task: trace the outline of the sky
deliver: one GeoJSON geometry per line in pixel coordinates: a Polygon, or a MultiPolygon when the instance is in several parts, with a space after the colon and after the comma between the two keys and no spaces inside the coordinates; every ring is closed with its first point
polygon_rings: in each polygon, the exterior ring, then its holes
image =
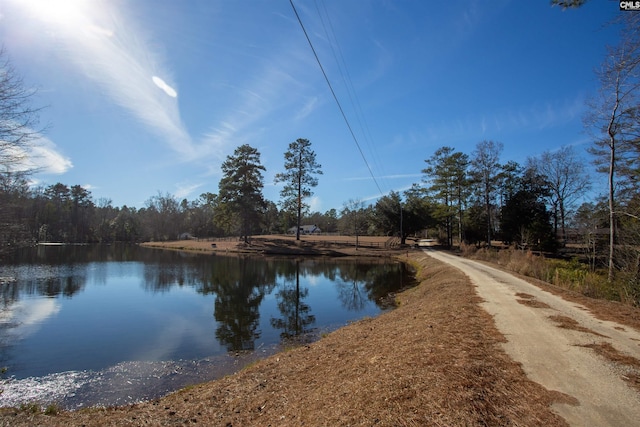
{"type": "MultiPolygon", "coordinates": [[[[310,141],[323,171],[310,202],[312,211],[340,210],[348,201],[372,202],[391,191],[402,192],[421,181],[425,162],[439,147],[450,146],[471,156],[478,142],[489,139],[504,144],[501,160],[524,164],[527,158],[571,144],[582,155],[592,140],[582,124],[587,102],[599,87],[595,72],[605,57],[606,46],[618,42],[618,28],[607,24],[622,13],[617,1],[591,0],[579,9],[563,10],[546,0],[439,1],[405,0],[292,0],[319,60],[321,68],[288,0],[0,0],[0,39],[13,66],[29,88],[38,88],[32,104],[45,107],[40,114],[42,135],[33,151],[33,164],[41,169],[33,178],[36,185],[81,185],[90,190],[95,201],[110,199],[114,206],[144,207],[147,200],[161,193],[193,201],[206,192],[218,193],[221,163],[240,145],[247,144],[259,150],[264,171],[264,197],[277,203],[282,184],[274,185],[273,176],[284,169],[284,154],[290,142],[303,137],[310,141]]],[[[593,174],[594,188],[604,188],[606,177],[593,174]]]]}

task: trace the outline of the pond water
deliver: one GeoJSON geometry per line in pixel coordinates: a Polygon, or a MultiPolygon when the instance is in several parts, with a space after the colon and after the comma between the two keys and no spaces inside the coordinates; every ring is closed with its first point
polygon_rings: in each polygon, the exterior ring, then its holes
{"type": "Polygon", "coordinates": [[[149,249],[136,246],[115,245],[111,246],[40,246],[22,251],[0,265],[0,367],[6,368],[1,381],[0,406],[13,406],[28,402],[53,403],[69,408],[97,405],[123,404],[157,397],[187,385],[214,379],[237,370],[256,359],[271,354],[290,341],[310,341],[353,320],[376,315],[389,308],[386,295],[413,284],[412,273],[401,262],[379,259],[275,258],[207,255],[149,249]]]}

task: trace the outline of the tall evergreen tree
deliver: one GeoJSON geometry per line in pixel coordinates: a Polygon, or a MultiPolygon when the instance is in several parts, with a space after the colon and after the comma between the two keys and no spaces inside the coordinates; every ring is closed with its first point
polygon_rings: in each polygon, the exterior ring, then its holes
{"type": "Polygon", "coordinates": [[[529,169],[524,176],[515,179],[514,192],[509,194],[501,210],[501,229],[503,241],[541,250],[552,251],[556,250],[556,239],[550,219],[551,215],[547,210],[544,201],[548,195],[549,191],[543,178],[535,174],[533,170],[529,169]]]}
{"type": "Polygon", "coordinates": [[[219,184],[219,200],[227,208],[229,213],[237,218],[237,226],[244,241],[248,243],[248,237],[259,224],[265,205],[265,201],[262,194],[263,184],[262,171],[267,170],[261,164],[259,151],[245,143],[234,150],[234,154],[229,156],[222,164],[221,168],[223,176],[219,184]]]}
{"type": "Polygon", "coordinates": [[[301,214],[309,207],[303,201],[314,193],[310,190],[318,184],[318,180],[315,175],[322,175],[321,165],[316,162],[316,154],[311,148],[311,144],[309,140],[305,139],[298,139],[290,143],[288,149],[285,153],[285,172],[276,174],[274,181],[276,183],[282,182],[285,184],[280,193],[282,198],[281,203],[284,211],[295,211],[297,220],[296,235],[296,240],[300,240],[301,214]]]}
{"type": "Polygon", "coordinates": [[[439,201],[441,208],[439,213],[443,221],[446,232],[448,246],[453,245],[453,227],[454,219],[457,215],[458,239],[462,240],[462,222],[463,206],[467,197],[469,183],[467,175],[469,160],[467,154],[456,152],[454,148],[445,146],[437,150],[430,159],[425,160],[428,166],[422,170],[424,176],[423,180],[427,185],[427,190],[434,199],[439,201]]]}
{"type": "Polygon", "coordinates": [[[503,148],[503,144],[499,142],[489,141],[484,140],[476,145],[471,162],[471,175],[475,183],[478,194],[482,200],[484,205],[486,217],[487,243],[490,247],[493,234],[492,205],[494,200],[497,184],[502,171],[502,167],[499,162],[500,155],[503,148]]]}
{"type": "Polygon", "coordinates": [[[377,231],[383,233],[388,236],[398,235],[403,241],[405,237],[401,235],[403,207],[401,198],[399,193],[392,191],[388,194],[380,198],[375,205],[373,211],[373,220],[377,231]]]}

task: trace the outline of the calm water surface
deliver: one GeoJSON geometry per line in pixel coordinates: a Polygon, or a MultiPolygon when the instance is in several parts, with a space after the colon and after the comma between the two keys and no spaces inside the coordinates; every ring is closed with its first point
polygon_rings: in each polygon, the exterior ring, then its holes
{"type": "Polygon", "coordinates": [[[213,379],[236,370],[254,360],[272,353],[289,340],[314,340],[322,332],[335,329],[353,320],[376,315],[388,308],[384,303],[387,294],[413,284],[413,277],[403,263],[387,260],[352,260],[308,258],[286,259],[200,255],[127,246],[42,246],[23,251],[0,265],[0,366],[6,367],[0,397],[0,405],[14,405],[28,401],[53,402],[71,408],[100,404],[104,405],[121,404],[156,397],[186,385],[213,379]]]}

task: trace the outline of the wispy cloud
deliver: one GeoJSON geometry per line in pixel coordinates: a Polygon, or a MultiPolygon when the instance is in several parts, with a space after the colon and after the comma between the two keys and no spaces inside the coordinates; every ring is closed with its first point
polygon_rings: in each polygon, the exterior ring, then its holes
{"type": "Polygon", "coordinates": [[[12,147],[9,154],[19,159],[25,159],[11,165],[12,171],[20,171],[35,170],[41,173],[56,174],[63,174],[73,167],[72,161],[67,157],[60,153],[57,146],[49,139],[41,135],[35,135],[34,139],[25,147],[12,147]]]}
{"type": "MultiPolygon", "coordinates": [[[[31,16],[39,19],[43,31],[50,33],[51,48],[74,66],[82,76],[100,87],[110,100],[126,110],[178,154],[176,160],[182,161],[221,160],[231,146],[235,146],[251,141],[271,124],[267,120],[275,113],[290,112],[291,119],[301,119],[313,113],[319,101],[310,84],[301,76],[310,71],[312,58],[305,45],[289,38],[280,41],[281,45],[263,50],[255,50],[260,54],[253,55],[245,76],[233,75],[236,87],[226,89],[231,96],[221,96],[225,101],[225,108],[215,115],[208,130],[198,135],[191,134],[183,122],[180,109],[180,89],[172,77],[173,72],[166,64],[165,56],[171,56],[171,51],[165,54],[157,42],[152,39],[143,23],[134,21],[113,3],[105,0],[57,2],[42,0],[43,7],[31,7],[32,2],[23,3],[31,16]]],[[[248,56],[246,47],[237,53],[244,58],[248,56]]],[[[225,82],[212,82],[222,88],[225,82]]]]}
{"type": "Polygon", "coordinates": [[[493,112],[480,114],[472,114],[445,121],[430,124],[422,131],[427,140],[437,143],[442,140],[455,141],[486,136],[490,137],[495,133],[527,130],[543,130],[562,125],[575,120],[580,117],[584,110],[584,99],[579,96],[574,99],[549,102],[541,105],[537,104],[512,108],[508,107],[493,112]]]}
{"type": "Polygon", "coordinates": [[[135,23],[129,21],[109,2],[80,2],[76,1],[58,2],[43,2],[24,2],[25,7],[31,7],[30,14],[42,20],[44,31],[51,31],[54,36],[53,47],[63,46],[61,52],[87,78],[97,83],[113,101],[133,114],[136,118],[164,140],[171,148],[186,158],[194,157],[194,149],[190,136],[183,126],[177,102],[178,93],[171,78],[171,72],[163,66],[161,55],[135,23]]]}
{"type": "Polygon", "coordinates": [[[307,100],[307,101],[298,112],[295,118],[295,120],[300,120],[310,115],[314,110],[316,106],[319,98],[314,96],[307,100]]]}
{"type": "MultiPolygon", "coordinates": [[[[389,194],[391,192],[386,192],[388,193],[382,194],[378,193],[374,195],[367,196],[361,199],[364,202],[371,202],[389,194]]],[[[393,191],[397,193],[402,193],[412,188],[414,184],[409,184],[391,190],[389,191],[393,191]]]]}
{"type": "Polygon", "coordinates": [[[247,77],[244,82],[233,88],[236,95],[225,110],[226,114],[218,119],[202,139],[197,148],[198,154],[222,154],[222,150],[232,144],[236,146],[252,140],[266,128],[274,124],[268,121],[275,113],[290,112],[292,118],[299,120],[311,114],[319,101],[314,95],[305,95],[310,87],[297,76],[306,73],[310,63],[300,59],[302,55],[299,45],[287,41],[283,46],[274,49],[272,55],[257,61],[254,65],[256,71],[247,77]],[[307,97],[307,102],[300,107],[300,97],[307,97]]]}
{"type": "Polygon", "coordinates": [[[198,183],[194,184],[190,183],[181,183],[176,185],[175,197],[179,199],[185,198],[189,196],[196,190],[204,185],[203,183],[198,183]]]}
{"type": "Polygon", "coordinates": [[[71,160],[60,153],[57,149],[56,145],[47,138],[43,137],[34,142],[31,148],[30,163],[32,164],[33,168],[45,173],[59,174],[63,174],[73,167],[71,160]]]}

